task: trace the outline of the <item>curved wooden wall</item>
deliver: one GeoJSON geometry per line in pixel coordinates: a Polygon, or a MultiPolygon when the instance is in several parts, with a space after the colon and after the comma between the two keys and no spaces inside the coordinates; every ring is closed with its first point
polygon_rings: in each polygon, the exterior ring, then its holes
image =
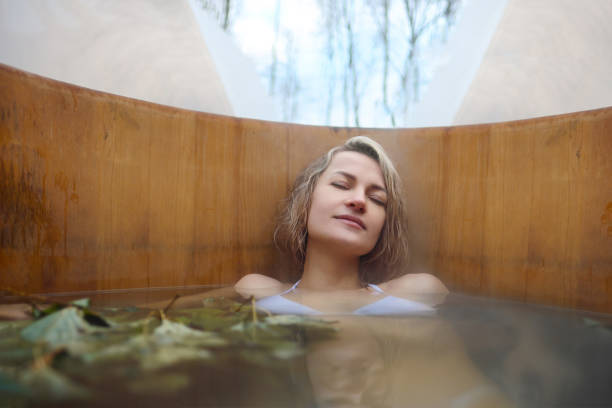
{"type": "Polygon", "coordinates": [[[413,271],[428,271],[439,276],[452,290],[601,311],[612,312],[612,108],[523,121],[460,127],[389,130],[319,127],[248,120],[176,109],[80,88],[0,66],[0,284],[35,292],[73,291],[232,283],[245,273],[258,272],[286,278],[271,241],[275,211],[298,171],[317,155],[355,134],[371,134],[387,148],[402,174],[412,227],[413,271]]]}

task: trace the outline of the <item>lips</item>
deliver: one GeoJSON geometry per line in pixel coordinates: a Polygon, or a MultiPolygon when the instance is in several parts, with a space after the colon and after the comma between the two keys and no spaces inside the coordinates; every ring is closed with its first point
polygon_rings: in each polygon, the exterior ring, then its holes
{"type": "Polygon", "coordinates": [[[337,219],[346,220],[352,222],[356,224],[364,230],[366,230],[366,226],[365,225],[361,219],[357,217],[349,215],[338,215],[340,216],[335,216],[333,217],[337,219]]]}

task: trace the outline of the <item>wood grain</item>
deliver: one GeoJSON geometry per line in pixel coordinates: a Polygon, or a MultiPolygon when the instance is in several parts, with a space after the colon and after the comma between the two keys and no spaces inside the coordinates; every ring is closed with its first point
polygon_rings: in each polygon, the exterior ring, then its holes
{"type": "Polygon", "coordinates": [[[80,88],[0,66],[0,284],[35,292],[53,292],[230,284],[246,273],[259,272],[286,279],[291,277],[271,242],[275,215],[295,176],[310,161],[352,135],[367,134],[378,140],[389,152],[402,176],[411,227],[412,260],[407,272],[426,271],[438,275],[452,290],[612,313],[612,108],[522,121],[440,128],[406,129],[369,129],[318,127],[242,119],[171,108],[80,88]]]}

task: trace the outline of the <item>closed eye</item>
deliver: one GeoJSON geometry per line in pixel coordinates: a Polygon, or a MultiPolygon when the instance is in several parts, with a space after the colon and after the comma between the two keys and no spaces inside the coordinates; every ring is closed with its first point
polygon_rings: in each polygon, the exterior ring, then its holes
{"type": "Polygon", "coordinates": [[[349,187],[349,186],[343,183],[336,182],[332,182],[331,185],[335,187],[343,190],[347,190],[349,187]]]}
{"type": "Polygon", "coordinates": [[[370,199],[376,204],[381,206],[386,207],[386,201],[383,200],[378,197],[375,196],[371,196],[370,199]]]}

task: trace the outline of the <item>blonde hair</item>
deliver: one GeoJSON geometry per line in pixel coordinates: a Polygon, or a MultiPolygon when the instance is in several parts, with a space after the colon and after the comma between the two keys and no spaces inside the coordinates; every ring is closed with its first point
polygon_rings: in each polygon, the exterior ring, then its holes
{"type": "Polygon", "coordinates": [[[360,259],[360,278],[362,283],[377,283],[385,281],[396,275],[399,268],[407,261],[408,249],[408,235],[405,210],[401,193],[401,181],[393,164],[381,145],[366,136],[357,136],[346,141],[344,145],[334,147],[325,154],[314,161],[299,174],[281,212],[274,235],[274,240],[278,248],[292,256],[293,260],[301,273],[305,262],[307,242],[307,222],[312,200],[312,195],[320,175],[326,170],[334,156],[340,152],[358,152],[376,161],[380,167],[387,192],[386,218],[378,240],[374,248],[360,259]]]}

